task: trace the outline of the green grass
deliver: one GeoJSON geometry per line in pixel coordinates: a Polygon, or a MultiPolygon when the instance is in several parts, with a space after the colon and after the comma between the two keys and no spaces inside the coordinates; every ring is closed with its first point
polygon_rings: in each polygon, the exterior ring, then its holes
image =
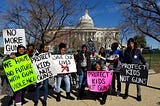
{"type": "Polygon", "coordinates": [[[143,54],[143,55],[145,59],[149,65],[150,70],[151,69],[153,69],[157,72],[160,72],[160,53],[149,53],[147,54],[143,54]]]}

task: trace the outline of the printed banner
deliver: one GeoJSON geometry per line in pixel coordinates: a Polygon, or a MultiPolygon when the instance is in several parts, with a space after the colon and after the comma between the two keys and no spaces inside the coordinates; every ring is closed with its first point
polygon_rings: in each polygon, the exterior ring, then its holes
{"type": "Polygon", "coordinates": [[[147,85],[148,75],[148,70],[146,66],[147,65],[132,64],[123,64],[121,65],[120,76],[120,81],[122,82],[126,82],[142,85],[147,85]]]}
{"type": "Polygon", "coordinates": [[[67,55],[52,55],[53,64],[57,71],[57,74],[70,73],[77,72],[76,66],[75,62],[74,57],[73,55],[69,55],[65,54],[67,55]]]}
{"type": "Polygon", "coordinates": [[[30,59],[28,55],[27,54],[22,56],[17,57],[14,59],[9,59],[3,62],[3,66],[8,79],[12,89],[13,89],[14,93],[15,92],[27,86],[36,82],[37,81],[37,77],[33,67],[30,59]]]}
{"type": "Polygon", "coordinates": [[[106,71],[102,70],[104,71],[87,71],[87,79],[88,87],[90,91],[99,92],[103,92],[108,91],[109,88],[112,82],[112,72],[110,71],[106,71]]]}
{"type": "Polygon", "coordinates": [[[56,75],[56,70],[54,69],[53,62],[51,58],[51,53],[47,53],[49,52],[45,53],[42,53],[37,56],[33,56],[31,59],[32,63],[37,74],[37,80],[38,78],[37,83],[44,81],[43,80],[49,79],[48,78],[56,75]]]}
{"type": "Polygon", "coordinates": [[[17,52],[17,46],[20,45],[26,46],[25,31],[24,29],[4,29],[3,31],[3,35],[4,49],[4,54],[9,54],[13,52],[17,52]]]}

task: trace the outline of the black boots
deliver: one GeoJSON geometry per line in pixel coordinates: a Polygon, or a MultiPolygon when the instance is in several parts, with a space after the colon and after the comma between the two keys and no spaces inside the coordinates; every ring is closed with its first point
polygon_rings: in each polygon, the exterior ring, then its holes
{"type": "Polygon", "coordinates": [[[60,97],[60,93],[57,93],[56,101],[59,102],[61,101],[60,97]]]}
{"type": "Polygon", "coordinates": [[[126,92],[123,97],[123,99],[127,99],[128,98],[128,94],[126,92]]]}
{"type": "Polygon", "coordinates": [[[84,90],[80,89],[78,91],[78,95],[77,100],[81,100],[82,99],[83,91],[84,90]]]}
{"type": "Polygon", "coordinates": [[[66,99],[75,100],[75,98],[70,95],[70,92],[66,92],[66,99]]]}
{"type": "Polygon", "coordinates": [[[137,94],[137,101],[142,101],[141,96],[138,96],[137,94]]]}

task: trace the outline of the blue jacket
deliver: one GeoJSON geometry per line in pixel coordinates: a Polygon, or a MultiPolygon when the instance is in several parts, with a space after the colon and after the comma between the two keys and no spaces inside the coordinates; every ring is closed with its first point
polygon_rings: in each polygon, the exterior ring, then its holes
{"type": "Polygon", "coordinates": [[[142,64],[140,63],[145,64],[146,64],[146,62],[143,56],[142,55],[141,51],[140,50],[136,48],[132,50],[128,48],[127,48],[124,53],[124,62],[130,64],[142,64]]]}
{"type": "Polygon", "coordinates": [[[119,59],[122,63],[123,61],[123,55],[122,51],[118,50],[114,50],[109,53],[111,55],[118,54],[119,55],[119,59]]]}

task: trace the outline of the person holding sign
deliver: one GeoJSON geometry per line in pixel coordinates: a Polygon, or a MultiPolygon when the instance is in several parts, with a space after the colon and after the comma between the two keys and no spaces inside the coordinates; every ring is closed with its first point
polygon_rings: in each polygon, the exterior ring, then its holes
{"type": "Polygon", "coordinates": [[[116,70],[119,64],[119,60],[121,63],[123,60],[123,53],[119,50],[117,50],[118,46],[118,44],[119,43],[116,42],[112,43],[111,47],[112,51],[108,54],[111,55],[117,55],[120,57],[116,59],[113,61],[113,70],[112,68],[113,72],[112,87],[112,93],[115,94],[116,93],[115,89],[116,91],[115,86],[115,79],[117,79],[117,96],[120,96],[121,89],[120,74],[118,70],[116,70]]]}
{"type": "Polygon", "coordinates": [[[77,65],[78,63],[77,68],[77,73],[79,76],[79,82],[78,95],[77,100],[82,99],[82,97],[85,87],[87,83],[86,79],[87,81],[87,70],[91,70],[91,64],[90,55],[88,51],[87,53],[87,46],[86,45],[82,45],[82,49],[79,53],[79,57],[78,61],[77,65]]]}
{"type": "Polygon", "coordinates": [[[33,56],[35,51],[34,50],[34,45],[32,44],[28,44],[27,47],[26,54],[28,54],[30,58],[31,57],[33,56]]]}
{"type": "MultiPolygon", "coordinates": [[[[24,98],[24,96],[25,88],[22,89],[18,91],[14,92],[13,99],[15,101],[15,105],[18,106],[20,106],[27,102],[24,98]]],[[[20,56],[21,56],[25,54],[25,47],[22,45],[18,45],[17,50],[17,54],[16,52],[15,57],[14,56],[13,54],[11,57],[14,58],[20,56]]]]}
{"type": "MultiPolygon", "coordinates": [[[[140,50],[138,49],[137,49],[136,45],[137,47],[136,43],[133,38],[130,38],[127,42],[127,48],[124,53],[124,63],[131,64],[141,64],[139,63],[143,62],[141,63],[145,65],[146,63],[146,62],[143,56],[142,55],[140,50]]],[[[140,85],[137,84],[137,101],[141,101],[141,90],[140,85]]],[[[128,95],[129,83],[130,85],[129,81],[127,84],[126,82],[125,91],[125,96],[124,94],[123,99],[127,99],[128,95]]]]}
{"type": "MultiPolygon", "coordinates": [[[[66,98],[72,100],[76,99],[70,95],[71,86],[70,83],[70,78],[68,74],[59,74],[55,77],[56,79],[56,92],[57,94],[56,101],[59,102],[61,101],[60,95],[61,97],[60,92],[60,88],[62,80],[63,79],[65,83],[66,91],[66,98]]],[[[66,48],[66,44],[62,43],[60,43],[59,46],[59,50],[61,55],[64,55],[65,53],[66,48]]]]}
{"type": "MultiPolygon", "coordinates": [[[[100,104],[103,105],[107,102],[106,101],[108,91],[103,92],[105,91],[101,92],[94,92],[94,94],[98,97],[96,98],[100,100],[100,104]],[[101,97],[102,99],[103,100],[100,99],[101,97]]],[[[100,62],[96,62],[95,66],[95,70],[100,71],[102,71],[102,68],[100,62]]],[[[104,82],[103,81],[103,83],[104,83],[104,82]]]]}
{"type": "MultiPolygon", "coordinates": [[[[42,102],[43,106],[46,106],[47,104],[46,100],[47,102],[48,91],[48,79],[47,79],[43,81],[44,93],[44,98],[42,102]]],[[[38,102],[40,94],[40,92],[41,82],[36,84],[35,98],[34,102],[34,106],[38,106],[38,102]]],[[[40,53],[43,53],[48,52],[49,48],[47,44],[41,44],[40,47],[40,53]]]]}

